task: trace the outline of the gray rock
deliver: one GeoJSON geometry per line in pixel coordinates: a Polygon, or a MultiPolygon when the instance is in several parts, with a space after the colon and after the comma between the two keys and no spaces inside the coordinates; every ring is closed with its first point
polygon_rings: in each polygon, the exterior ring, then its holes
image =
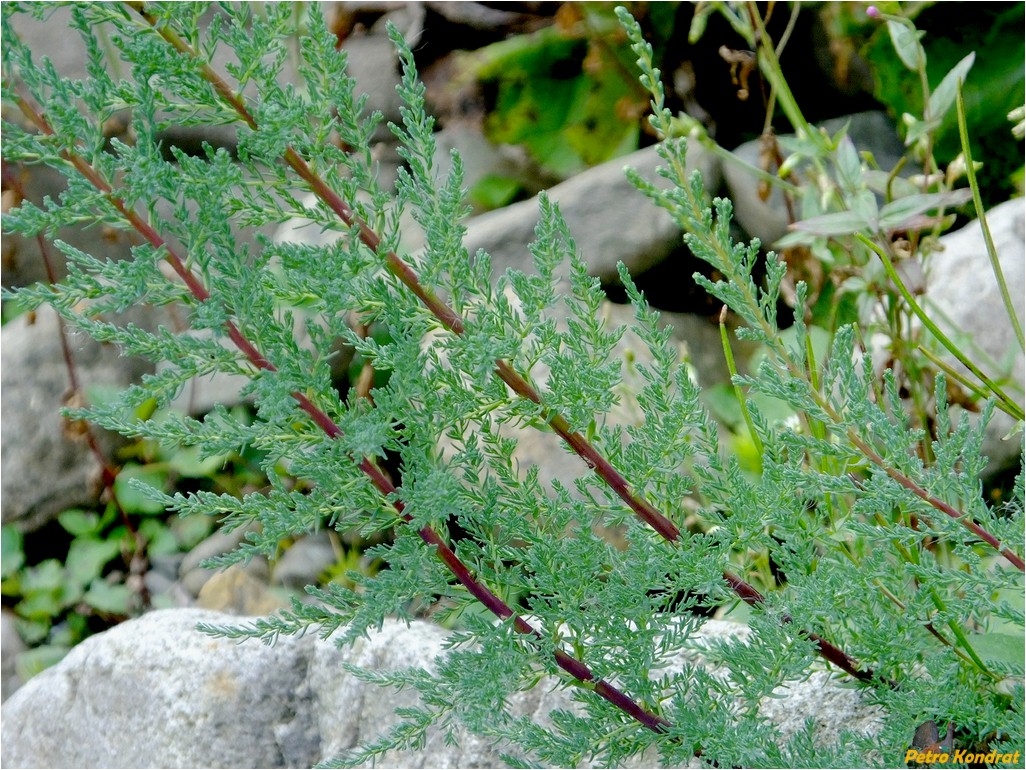
{"type": "MultiPolygon", "coordinates": [[[[7,767],[307,767],[375,739],[396,723],[395,709],[417,705],[415,693],[384,691],[362,681],[343,668],[343,662],[380,672],[412,667],[432,668],[449,633],[428,623],[387,621],[381,630],[343,650],[311,633],[301,637],[280,637],[275,646],[213,638],[196,631],[196,624],[230,625],[242,622],[240,618],[192,609],[156,611],[84,641],[56,666],[33,678],[4,705],[0,761],[7,767]]],[[[782,688],[762,707],[779,717],[782,739],[801,727],[801,718],[814,717],[822,746],[835,739],[837,726],[872,735],[880,728],[880,709],[864,704],[859,691],[814,673],[812,678],[782,688]],[[799,711],[801,704],[818,712],[799,711]]],[[[495,743],[458,730],[459,745],[448,745],[443,730],[431,729],[425,746],[417,752],[389,752],[375,765],[382,767],[503,767],[495,743]]],[[[553,708],[581,712],[566,690],[548,681],[510,699],[511,710],[546,723],[553,708]]],[[[712,620],[702,629],[705,638],[745,636],[746,627],[712,620]]],[[[700,660],[702,637],[683,656],[686,660],[700,660]]],[[[657,756],[640,756],[637,766],[653,766],[657,756]]]]}
{"type": "MultiPolygon", "coordinates": [[[[872,153],[877,166],[884,171],[891,171],[905,155],[906,149],[896,130],[893,120],[883,111],[868,111],[826,120],[818,125],[832,136],[847,124],[847,135],[859,151],[867,151],[872,153]]],[[[915,173],[919,170],[913,166],[904,168],[903,174],[915,173]]]]}
{"type": "Polygon", "coordinates": [[[16,657],[27,649],[17,630],[13,613],[5,609],[0,614],[0,700],[5,701],[22,685],[16,666],[16,657]]]}
{"type": "MultiPolygon", "coordinates": [[[[597,166],[548,189],[549,198],[558,204],[590,274],[607,281],[617,280],[616,263],[621,260],[633,273],[639,273],[659,263],[680,246],[682,233],[666,211],[656,206],[627,180],[624,169],[633,167],[643,178],[664,184],[656,172],[662,164],[654,146],[597,166]]],[[[534,272],[528,245],[534,240],[539,217],[538,200],[533,198],[467,220],[464,244],[472,257],[481,248],[490,255],[495,279],[509,268],[534,272]]],[[[312,227],[304,220],[295,220],[280,227],[275,236],[277,241],[324,245],[337,239],[339,234],[312,227]]],[[[716,189],[720,178],[719,161],[697,145],[688,151],[688,170],[700,169],[709,189],[716,189]]],[[[409,212],[405,212],[402,248],[414,252],[423,245],[423,235],[409,212]]],[[[446,135],[443,143],[454,144],[454,136],[446,135]]]]}
{"type": "MultiPolygon", "coordinates": [[[[0,489],[3,523],[13,522],[23,531],[33,531],[65,508],[95,504],[100,491],[100,468],[82,437],[65,431],[65,422],[59,413],[69,392],[69,379],[61,351],[57,313],[45,306],[38,310],[33,321],[27,314],[17,318],[0,329],[0,379],[3,396],[3,430],[0,436],[0,489]]],[[[87,392],[91,386],[125,387],[153,368],[139,359],[122,357],[115,346],[97,343],[80,333],[69,331],[69,339],[81,386],[87,392]]],[[[109,458],[115,449],[126,442],[121,438],[93,428],[103,450],[109,458]]]]}
{"type": "MultiPolygon", "coordinates": [[[[979,223],[975,221],[965,227],[941,238],[943,251],[932,254],[927,258],[925,293],[921,299],[928,313],[940,326],[984,372],[1002,382],[1005,390],[1018,404],[1023,404],[1024,374],[1024,357],[1004,307],[979,223]]],[[[1026,314],[1026,245],[1026,216],[1022,199],[1014,199],[991,209],[986,216],[1005,279],[1020,323],[1026,314]]],[[[1004,412],[997,411],[988,427],[983,451],[990,459],[988,473],[1020,463],[1023,434],[1019,430],[1014,437],[1004,440],[1015,426],[1015,420],[1004,412]]],[[[948,363],[975,381],[966,368],[945,353],[948,363]]]]}
{"type": "Polygon", "coordinates": [[[262,600],[266,593],[270,569],[266,558],[257,555],[244,565],[236,564],[224,570],[202,566],[204,562],[234,551],[246,538],[252,526],[244,526],[228,532],[223,529],[216,531],[196,546],[182,559],[178,569],[180,587],[190,596],[200,598],[201,606],[221,610],[243,606],[278,607],[279,603],[268,604],[262,600]]]}
{"type": "Polygon", "coordinates": [[[145,589],[151,597],[163,595],[171,596],[174,590],[174,581],[158,571],[150,570],[143,577],[145,589]]]}
{"type": "Polygon", "coordinates": [[[287,598],[280,592],[270,588],[266,579],[266,562],[264,566],[264,577],[258,577],[259,571],[254,569],[257,559],[246,566],[236,564],[214,574],[203,584],[196,599],[196,606],[205,609],[243,616],[267,615],[289,606],[287,598]]]}
{"type": "MultiPolygon", "coordinates": [[[[2,285],[9,288],[29,285],[48,280],[43,254],[38,239],[5,232],[0,247],[2,254],[2,285]]],[[[105,226],[82,227],[68,226],[58,230],[55,238],[87,253],[113,260],[120,260],[129,257],[131,246],[140,241],[130,233],[105,226]]],[[[14,164],[10,167],[10,176],[17,180],[25,200],[39,206],[46,196],[57,201],[67,187],[64,177],[56,170],[43,166],[29,166],[14,164]]],[[[45,245],[45,256],[50,262],[57,280],[64,278],[67,272],[65,255],[51,241],[45,245]]]]}
{"type": "Polygon", "coordinates": [[[384,119],[378,130],[384,130],[379,139],[390,135],[385,122],[401,122],[400,106],[401,101],[395,87],[401,83],[399,60],[395,48],[385,34],[377,35],[355,35],[347,38],[342,48],[348,55],[347,72],[355,81],[355,89],[358,94],[367,94],[369,98],[366,112],[380,111],[384,119]]]}
{"type": "MultiPolygon", "coordinates": [[[[789,223],[788,214],[782,193],[776,187],[765,202],[758,196],[758,182],[741,164],[725,162],[723,166],[723,177],[729,197],[733,203],[735,219],[751,237],[757,237],[767,247],[786,234],[789,223]]],[[[825,121],[820,126],[833,136],[848,121],[848,135],[858,150],[872,152],[880,168],[888,171],[896,165],[904,153],[904,147],[887,113],[874,111],[861,113],[825,121]]],[[[748,165],[758,167],[761,143],[757,138],[732,150],[732,154],[748,165]]]]}
{"type": "MultiPolygon", "coordinates": [[[[25,314],[2,326],[0,351],[4,430],[0,435],[2,522],[16,521],[22,531],[32,531],[68,507],[94,505],[100,492],[100,468],[83,436],[78,431],[65,431],[66,424],[60,413],[70,392],[68,374],[61,347],[57,313],[45,305],[32,316],[25,314]]],[[[154,366],[139,358],[123,356],[115,345],[97,343],[82,333],[69,328],[67,334],[83,394],[88,402],[91,387],[119,390],[139,381],[143,374],[154,372],[154,366]]],[[[208,411],[215,402],[231,406],[239,402],[238,392],[244,377],[226,375],[192,380],[172,404],[194,414],[208,411]]],[[[143,329],[180,328],[174,307],[136,307],[115,321],[119,323],[131,322],[143,329]]],[[[115,450],[127,443],[125,439],[92,426],[105,457],[115,459],[115,450]]]]}
{"type": "Polygon", "coordinates": [[[195,631],[196,622],[230,622],[233,618],[190,610],[158,611],[91,638],[74,649],[61,663],[36,677],[3,709],[3,764],[13,767],[263,767],[308,766],[317,760],[315,744],[296,734],[283,743],[270,728],[286,731],[296,718],[297,694],[303,680],[306,659],[301,653],[290,661],[288,654],[305,645],[287,639],[277,648],[212,639],[195,631]]]}
{"type": "MultiPolygon", "coordinates": [[[[216,372],[205,376],[191,378],[171,402],[170,407],[194,416],[204,415],[219,405],[229,409],[240,404],[253,404],[253,395],[243,397],[242,390],[252,382],[252,378],[246,375],[221,372],[216,372]]],[[[314,345],[307,324],[321,322],[305,313],[296,312],[293,325],[294,337],[300,346],[313,351],[314,345]]],[[[349,359],[333,354],[330,369],[333,379],[338,379],[345,374],[349,359]]],[[[170,306],[168,312],[168,325],[176,329],[185,329],[186,325],[176,306],[170,306]]],[[[161,361],[155,366],[158,373],[172,367],[172,362],[161,361]]],[[[192,334],[198,338],[209,339],[211,335],[207,330],[197,332],[193,329],[192,334]]],[[[232,343],[221,334],[221,345],[234,350],[232,343]]],[[[250,240],[251,234],[241,237],[240,242],[250,240]]]]}
{"type": "MultiPolygon", "coordinates": [[[[87,77],[86,64],[87,56],[85,44],[78,33],[71,31],[72,10],[68,7],[59,8],[55,7],[47,10],[45,21],[34,18],[31,14],[23,13],[13,14],[10,23],[15,34],[25,42],[33,54],[35,62],[40,63],[43,58],[49,59],[58,71],[76,79],[83,79],[87,77]],[[60,29],[65,33],[58,36],[53,34],[55,28],[60,29]]],[[[110,32],[109,28],[104,31],[110,32]]]]}
{"type": "MultiPolygon", "coordinates": [[[[193,377],[171,402],[169,407],[193,416],[199,416],[208,413],[216,406],[220,405],[229,409],[243,403],[252,402],[252,398],[243,398],[241,394],[244,387],[251,382],[250,378],[243,375],[218,372],[201,378],[193,377]]],[[[171,366],[166,362],[159,362],[156,368],[158,373],[171,366]]]]}
{"type": "Polygon", "coordinates": [[[378,110],[384,118],[377,126],[372,137],[374,144],[374,156],[378,164],[379,182],[384,189],[390,189],[394,183],[397,169],[402,164],[396,149],[396,140],[388,126],[389,122],[401,125],[401,100],[396,90],[401,81],[401,69],[397,53],[387,34],[384,22],[391,21],[397,25],[412,45],[421,28],[423,12],[417,3],[405,4],[394,4],[368,35],[352,35],[346,38],[342,48],[347,54],[347,74],[355,80],[355,94],[369,96],[364,116],[378,110]]]}
{"type": "Polygon", "coordinates": [[[183,577],[194,569],[201,568],[203,562],[233,551],[236,547],[246,539],[247,533],[253,529],[249,526],[240,526],[230,531],[219,529],[210,535],[194,547],[181,561],[179,565],[179,576],[183,577]]]}
{"type": "MultiPolygon", "coordinates": [[[[239,617],[191,609],[157,611],[91,638],[74,649],[61,663],[34,678],[3,708],[2,761],[8,767],[308,767],[375,737],[395,721],[394,708],[415,703],[411,692],[387,695],[342,669],[344,661],[381,671],[430,664],[441,651],[447,632],[425,623],[388,622],[380,632],[344,651],[311,635],[280,638],[274,647],[209,637],[195,630],[198,622],[224,625],[239,624],[239,617]]],[[[463,748],[447,746],[440,732],[420,752],[388,755],[379,767],[419,767],[497,766],[498,757],[485,751],[482,741],[471,741],[463,748]]]]}
{"type": "Polygon", "coordinates": [[[512,26],[517,23],[523,23],[526,13],[509,11],[492,8],[481,2],[462,2],[458,3],[430,1],[424,3],[430,10],[442,16],[450,23],[476,29],[493,30],[497,28],[512,26]]]}
{"type": "Polygon", "coordinates": [[[273,565],[270,581],[272,585],[295,589],[301,589],[308,585],[318,583],[318,577],[338,560],[327,532],[321,531],[301,538],[288,548],[273,565]]]}
{"type": "Polygon", "coordinates": [[[150,558],[150,573],[159,575],[170,580],[176,579],[179,575],[180,566],[186,555],[182,553],[171,553],[167,554],[157,554],[150,558]]]}
{"type": "MultiPolygon", "coordinates": [[[[661,261],[680,245],[681,232],[668,213],[655,205],[629,182],[623,172],[626,167],[634,168],[644,179],[658,180],[656,168],[663,164],[653,146],[595,167],[549,189],[548,197],[558,204],[590,273],[606,281],[616,280],[616,262],[621,261],[634,273],[642,272],[661,261]]],[[[495,276],[510,268],[532,271],[531,257],[527,247],[534,239],[534,230],[539,217],[537,200],[531,199],[468,220],[464,244],[472,256],[480,248],[491,254],[495,276]]],[[[719,160],[697,145],[688,151],[688,170],[700,169],[708,189],[714,189],[719,185],[719,160]]]]}

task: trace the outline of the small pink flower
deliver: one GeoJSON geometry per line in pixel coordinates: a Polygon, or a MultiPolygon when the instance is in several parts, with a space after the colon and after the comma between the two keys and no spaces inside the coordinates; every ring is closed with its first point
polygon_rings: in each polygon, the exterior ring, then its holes
{"type": "Polygon", "coordinates": [[[867,15],[871,18],[879,18],[881,14],[878,8],[874,5],[870,5],[866,10],[867,15]]]}

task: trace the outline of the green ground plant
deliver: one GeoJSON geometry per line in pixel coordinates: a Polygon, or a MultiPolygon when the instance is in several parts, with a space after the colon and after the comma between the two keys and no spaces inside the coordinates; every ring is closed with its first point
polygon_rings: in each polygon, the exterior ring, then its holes
{"type": "MultiPolygon", "coordinates": [[[[161,501],[154,499],[154,492],[164,493],[186,485],[241,494],[242,489],[262,487],[266,480],[241,457],[218,455],[201,458],[196,447],[163,448],[154,442],[138,441],[124,448],[117,456],[118,466],[108,465],[109,486],[105,494],[106,503],[95,510],[70,508],[57,515],[58,527],[23,535],[12,523],[2,527],[2,596],[13,612],[18,633],[31,648],[17,656],[16,667],[23,682],[61,659],[71,648],[89,636],[145,611],[175,605],[170,596],[152,594],[146,587],[144,575],[155,560],[188,552],[214,529],[216,520],[200,517],[185,519],[169,515],[161,501]]],[[[246,420],[244,408],[235,409],[236,418],[246,420]]],[[[163,419],[161,414],[151,414],[150,419],[163,419]]],[[[103,400],[94,390],[94,402],[103,400]]],[[[153,411],[144,404],[143,413],[153,411]]]]}
{"type": "MultiPolygon", "coordinates": [[[[314,600],[243,628],[210,629],[227,635],[272,640],[314,628],[348,644],[414,604],[445,601],[462,620],[435,672],[362,673],[374,682],[419,690],[423,700],[389,736],[338,761],[366,763],[393,746],[418,747],[430,725],[465,728],[513,743],[512,764],[620,764],[650,749],[668,767],[695,759],[720,766],[896,765],[923,723],[951,724],[958,747],[1011,753],[1023,750],[1023,475],[1009,504],[993,507],[981,493],[983,427],[994,408],[1022,405],[991,387],[978,424],[953,414],[943,373],[929,387],[934,417],[924,426],[909,418],[895,374],[876,375],[850,318],[824,325],[822,346],[812,331],[808,285],[794,281],[786,335],[778,316],[786,263],[767,256],[764,281],[754,279],[761,249],[731,239],[731,202],[707,199],[700,175],[685,173],[686,142],[664,104],[662,80],[636,24],[621,12],[649,93],[670,189],[634,181],[679,220],[692,253],[713,265],[720,279],[695,278],[743,321],[739,334],[763,347],[763,361],[749,376],[735,378],[759,461],[754,473],[725,451],[697,387],[626,270],[620,270],[648,356],[639,362],[641,423],[621,427],[605,421],[623,373],[613,348],[624,328],[606,329],[595,316],[603,294],[588,272],[556,207],[541,195],[532,271],[492,276],[487,254],[464,250],[462,167],[457,155],[444,179],[435,174],[433,129],[410,50],[393,30],[404,71],[402,125],[393,126],[405,164],[393,195],[379,188],[369,142],[378,118],[367,116],[318,8],[312,8],[299,37],[302,83],[282,85],[278,78],[298,18],[290,5],[223,5],[201,26],[206,4],[129,3],[74,5],[73,24],[89,51],[89,79],[70,81],[22,45],[9,24],[13,13],[49,14],[39,5],[3,5],[4,102],[21,117],[4,121],[4,161],[50,164],[66,172],[69,191],[39,207],[26,203],[4,216],[7,232],[51,234],[66,223],[94,222],[138,233],[133,259],[114,263],[58,243],[70,262],[67,280],[5,293],[27,307],[50,303],[69,324],[167,366],[112,401],[72,412],[110,429],[167,447],[195,447],[201,460],[257,448],[270,488],[245,495],[204,491],[163,495],[136,484],[179,515],[218,516],[227,527],[259,524],[229,561],[275,553],[281,541],[324,525],[365,537],[395,533],[367,553],[388,567],[309,590],[314,600]],[[836,746],[815,746],[808,730],[783,743],[758,712],[759,701],[824,665],[886,714],[877,735],[846,734],[836,746]],[[191,379],[217,371],[248,376],[257,417],[246,421],[220,407],[200,420],[162,410],[191,379]],[[543,487],[536,468],[514,468],[516,432],[540,430],[583,460],[576,485],[543,487]],[[753,633],[714,650],[726,677],[672,664],[714,610],[744,620],[753,633]],[[534,687],[546,675],[572,689],[577,708],[542,726],[506,710],[509,694],[534,687]],[[200,157],[160,146],[155,137],[166,124],[234,125],[239,157],[208,147],[200,157]],[[302,218],[339,234],[329,247],[239,240],[236,231],[302,218]],[[341,339],[381,376],[371,391],[339,397],[331,382],[331,353],[341,339]],[[119,324],[120,311],[144,304],[182,304],[190,321],[186,333],[119,324]],[[418,255],[398,254],[400,212],[409,207],[427,235],[418,255]],[[129,108],[134,142],[107,138],[104,122],[129,108]],[[121,63],[124,79],[111,77],[96,31],[103,27],[121,63]],[[781,401],[796,419],[769,419],[752,394],[781,401]],[[618,549],[594,533],[593,524],[624,528],[626,548],[618,549]],[[223,74],[210,64],[217,49],[232,51],[223,74]],[[554,322],[555,304],[571,315],[565,330],[554,322]],[[137,411],[155,402],[161,419],[137,411]]],[[[760,65],[797,130],[844,193],[820,217],[853,211],[844,201],[861,201],[860,259],[889,256],[885,216],[912,215],[889,197],[880,208],[863,193],[864,164],[843,140],[811,129],[787,98],[771,42],[755,36],[760,65]]],[[[916,190],[905,207],[924,214],[951,203],[951,191],[916,190]]],[[[803,230],[829,240],[840,235],[810,217],[803,230]]],[[[746,17],[759,30],[754,4],[746,17]]]]}

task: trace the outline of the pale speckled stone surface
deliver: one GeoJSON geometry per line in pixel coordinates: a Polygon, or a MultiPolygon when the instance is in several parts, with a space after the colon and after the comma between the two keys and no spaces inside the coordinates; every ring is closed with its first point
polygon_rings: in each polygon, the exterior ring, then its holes
{"type": "MultiPolygon", "coordinates": [[[[1022,404],[1026,373],[1023,354],[1008,318],[986,248],[979,221],[975,221],[941,239],[943,251],[931,254],[926,263],[926,284],[923,302],[927,311],[984,371],[997,379],[1013,399],[1022,404]]],[[[1021,324],[1026,316],[1026,205],[1022,199],[1013,199],[988,211],[986,217],[1009,293],[1021,324]]],[[[1003,439],[1015,426],[1015,420],[1004,412],[996,411],[988,427],[983,451],[991,460],[988,471],[992,472],[1019,462],[1022,444],[1022,433],[1018,432],[1011,440],[1003,439]]],[[[961,372],[968,375],[968,370],[945,353],[945,358],[961,372]]]]}
{"type": "MultiPolygon", "coordinates": [[[[419,665],[430,669],[449,632],[428,623],[387,621],[382,629],[344,651],[310,633],[302,638],[281,637],[273,648],[253,641],[242,643],[206,636],[195,629],[197,622],[237,626],[247,619],[196,609],[157,611],[91,638],[74,649],[61,663],[32,679],[3,705],[1,764],[5,767],[302,767],[326,760],[379,735],[396,721],[394,708],[416,704],[412,691],[397,693],[364,683],[343,668],[345,662],[380,672],[419,665]]],[[[802,727],[807,716],[815,720],[818,741],[832,742],[840,728],[871,734],[879,728],[880,711],[864,704],[858,691],[815,671],[809,679],[792,683],[761,705],[766,716],[778,724],[782,740],[802,727]]],[[[442,731],[433,731],[421,752],[387,754],[378,767],[502,767],[498,751],[490,740],[462,734],[459,747],[446,745],[442,731]]],[[[544,724],[553,708],[578,710],[567,690],[546,682],[509,700],[512,708],[544,724]]],[[[733,623],[710,621],[702,629],[703,638],[744,638],[748,629],[733,623]]],[[[682,656],[692,663],[700,659],[700,644],[682,656]]],[[[638,766],[651,766],[656,757],[639,757],[638,766]]]]}

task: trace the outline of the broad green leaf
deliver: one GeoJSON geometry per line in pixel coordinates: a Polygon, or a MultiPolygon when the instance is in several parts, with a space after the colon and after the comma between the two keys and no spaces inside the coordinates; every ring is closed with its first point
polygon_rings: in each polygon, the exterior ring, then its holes
{"type": "Polygon", "coordinates": [[[151,495],[129,483],[132,479],[152,488],[157,492],[162,491],[167,481],[167,474],[165,470],[151,466],[126,465],[117,476],[114,485],[114,490],[118,500],[127,513],[138,514],[153,514],[165,512],[164,504],[151,495]]]}
{"type": "Polygon", "coordinates": [[[862,189],[849,199],[849,204],[852,212],[868,223],[870,229],[877,229],[877,223],[879,216],[879,209],[876,197],[873,193],[866,189],[862,189]]]}
{"type": "Polygon", "coordinates": [[[494,108],[485,119],[484,130],[489,139],[498,144],[522,144],[533,158],[550,172],[564,178],[583,169],[635,149],[640,128],[636,120],[626,120],[618,114],[619,108],[638,98],[634,86],[606,55],[596,57],[597,65],[586,69],[581,65],[588,50],[586,41],[566,36],[553,27],[492,44],[461,58],[462,66],[496,93],[494,108]]]}
{"type": "Polygon", "coordinates": [[[835,158],[835,165],[837,173],[837,180],[843,190],[849,193],[853,193],[864,186],[861,161],[852,140],[844,135],[840,140],[835,158]]]}
{"type": "MultiPolygon", "coordinates": [[[[938,83],[966,57],[967,52],[975,51],[972,75],[963,85],[967,119],[974,155],[986,161],[989,169],[1002,176],[1001,169],[1018,169],[1022,163],[1022,147],[1009,135],[1007,113],[1023,103],[1025,39],[1022,32],[1026,7],[1022,2],[996,4],[978,4],[972,8],[977,15],[971,23],[959,28],[957,37],[930,34],[922,40],[928,56],[927,74],[930,83],[938,83]]],[[[874,72],[874,97],[895,114],[910,113],[921,120],[926,109],[919,77],[909,72],[898,58],[887,34],[879,34],[871,40],[864,53],[874,72]]],[[[920,137],[926,129],[934,132],[934,153],[939,164],[945,166],[962,151],[954,111],[949,109],[941,115],[929,114],[940,119],[940,125],[911,126],[920,137]]],[[[954,4],[939,3],[923,9],[922,18],[947,20],[960,14],[954,4]]],[[[906,144],[911,147],[918,141],[914,138],[906,144]]]]}
{"type": "Polygon", "coordinates": [[[52,628],[48,638],[52,645],[72,647],[91,635],[88,618],[80,613],[73,611],[66,614],[63,619],[52,628]]]}
{"type": "Polygon", "coordinates": [[[187,551],[207,537],[213,529],[211,518],[202,516],[179,517],[175,516],[169,521],[169,526],[179,544],[179,550],[187,551]]]}
{"type": "Polygon", "coordinates": [[[982,659],[1021,665],[1026,653],[1026,644],[1021,633],[1016,635],[999,633],[969,634],[970,644],[982,659]]]}
{"type": "Polygon", "coordinates": [[[51,627],[50,616],[41,619],[27,618],[16,613],[14,621],[18,635],[27,645],[37,645],[46,639],[50,633],[51,627]]]}
{"type": "Polygon", "coordinates": [[[0,577],[5,579],[19,570],[24,563],[23,542],[23,535],[12,525],[4,525],[0,530],[0,577]]]}
{"type": "Polygon", "coordinates": [[[719,421],[724,423],[733,430],[737,430],[743,423],[743,415],[732,385],[728,383],[722,383],[704,389],[702,396],[704,402],[707,407],[719,421]]]}
{"type": "Polygon", "coordinates": [[[797,222],[791,225],[790,229],[825,236],[847,235],[854,232],[863,231],[869,228],[871,223],[867,219],[852,211],[845,211],[827,214],[797,222]]]}
{"type": "MultiPolygon", "coordinates": [[[[1026,595],[1023,590],[1024,577],[1020,572],[1013,587],[1003,588],[996,591],[993,600],[996,605],[1006,605],[1006,609],[1010,608],[1017,614],[1021,614],[1026,608],[1026,595]]],[[[1018,623],[1003,617],[994,615],[991,619],[987,630],[991,633],[1003,633],[1022,634],[1022,626],[1018,623]]]]}
{"type": "Polygon", "coordinates": [[[128,587],[122,584],[109,584],[101,579],[95,579],[83,597],[85,602],[98,611],[118,615],[128,615],[132,593],[128,587]]]}
{"type": "Polygon", "coordinates": [[[193,446],[179,448],[172,453],[166,462],[168,466],[182,476],[189,478],[202,478],[210,476],[225,466],[227,459],[224,455],[218,455],[202,458],[200,447],[193,446]]]}
{"type": "Polygon", "coordinates": [[[113,498],[107,504],[98,524],[99,531],[103,531],[116,521],[120,520],[120,514],[113,498]]]}
{"type": "Polygon", "coordinates": [[[48,622],[59,615],[63,610],[65,606],[60,588],[55,588],[51,590],[40,590],[26,593],[25,598],[15,606],[15,612],[22,617],[39,622],[48,622]]]}
{"type": "Polygon", "coordinates": [[[100,516],[94,512],[77,509],[70,509],[58,514],[58,520],[62,527],[70,534],[77,537],[99,533],[100,525],[100,516]]]}
{"type": "Polygon", "coordinates": [[[57,590],[63,585],[65,578],[63,566],[58,559],[48,559],[35,566],[30,567],[25,570],[22,582],[23,592],[27,595],[34,592],[45,592],[57,590]]]}
{"type": "Polygon", "coordinates": [[[810,232],[805,232],[800,229],[793,229],[793,231],[776,240],[773,244],[774,249],[781,250],[799,245],[806,245],[810,246],[815,242],[824,238],[821,235],[810,232]]]}
{"type": "Polygon", "coordinates": [[[955,65],[946,75],[930,96],[926,113],[929,119],[941,119],[954,103],[959,82],[964,80],[975,61],[975,53],[970,53],[955,65]]]}
{"type": "Polygon", "coordinates": [[[514,198],[521,186],[519,181],[511,177],[494,174],[487,174],[476,182],[468,192],[468,196],[475,205],[485,210],[492,210],[506,205],[514,198]]]}
{"type": "Polygon", "coordinates": [[[915,29],[909,21],[887,20],[887,26],[888,32],[895,50],[904,65],[913,72],[917,72],[926,65],[926,54],[920,41],[924,33],[915,29]]]}
{"type": "Polygon", "coordinates": [[[120,543],[115,540],[104,540],[82,537],[72,542],[65,565],[69,578],[83,587],[102,574],[104,566],[120,552],[120,543]]]}
{"type": "Polygon", "coordinates": [[[905,145],[909,147],[913,146],[929,133],[936,130],[940,126],[940,121],[936,120],[925,121],[925,120],[914,119],[907,124],[907,128],[905,140],[905,145]]]}
{"type": "Polygon", "coordinates": [[[888,195],[888,189],[893,200],[921,193],[920,189],[907,179],[901,176],[891,177],[890,171],[869,169],[863,175],[868,188],[880,195],[888,195]]]}
{"type": "MultiPolygon", "coordinates": [[[[762,457],[758,445],[754,442],[747,426],[743,425],[738,427],[737,432],[733,435],[730,443],[732,455],[736,458],[741,469],[747,473],[757,476],[762,470],[762,457]]],[[[781,402],[775,400],[768,405],[772,408],[777,407],[781,402]]],[[[768,402],[760,402],[765,406],[768,402]]],[[[786,418],[789,414],[784,412],[786,418]]]]}
{"type": "Polygon", "coordinates": [[[139,526],[139,533],[146,542],[147,552],[150,557],[175,553],[180,550],[178,540],[172,531],[163,520],[156,518],[142,520],[139,526]]]}
{"type": "Polygon", "coordinates": [[[971,191],[966,188],[947,192],[914,195],[896,200],[886,205],[881,209],[879,225],[880,229],[885,231],[898,229],[910,223],[913,218],[927,211],[943,207],[960,205],[971,199],[971,191]]]}

